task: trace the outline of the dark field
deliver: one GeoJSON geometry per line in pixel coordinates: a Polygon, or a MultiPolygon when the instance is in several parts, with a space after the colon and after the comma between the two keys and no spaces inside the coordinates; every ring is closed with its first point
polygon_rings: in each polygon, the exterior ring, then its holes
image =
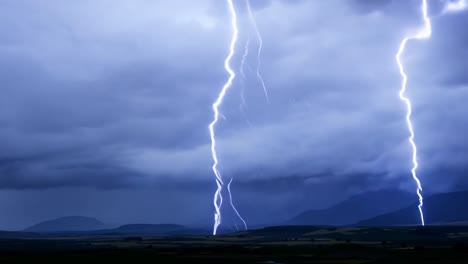
{"type": "Polygon", "coordinates": [[[140,261],[160,263],[359,263],[468,263],[468,227],[453,226],[443,227],[367,228],[292,227],[273,227],[228,235],[213,237],[206,236],[188,237],[162,237],[140,236],[117,237],[112,235],[96,237],[87,237],[76,235],[72,237],[62,235],[54,237],[40,238],[0,239],[0,263],[7,263],[120,263],[124,262],[133,263],[140,261]]]}

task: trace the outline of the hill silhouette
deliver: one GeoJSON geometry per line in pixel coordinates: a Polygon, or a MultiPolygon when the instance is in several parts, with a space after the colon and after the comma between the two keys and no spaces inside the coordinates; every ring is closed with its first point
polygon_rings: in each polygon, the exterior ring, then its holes
{"type": "Polygon", "coordinates": [[[40,232],[44,233],[49,232],[79,231],[88,231],[104,229],[108,227],[102,222],[94,218],[89,217],[77,216],[68,216],[55,219],[44,221],[25,229],[24,231],[29,232],[40,232]]]}
{"type": "Polygon", "coordinates": [[[362,220],[376,216],[381,214],[388,213],[407,206],[417,201],[417,195],[406,192],[397,190],[384,190],[380,191],[376,191],[368,192],[356,195],[329,208],[320,210],[310,210],[302,213],[293,218],[285,224],[292,225],[333,225],[337,226],[346,225],[350,225],[362,220]]]}
{"type": "MultiPolygon", "coordinates": [[[[463,223],[468,221],[468,210],[466,210],[466,206],[468,203],[468,191],[459,191],[461,192],[456,192],[435,194],[426,198],[425,197],[423,209],[426,224],[430,225],[447,224],[459,222],[463,223]]],[[[386,226],[409,225],[417,225],[421,224],[420,219],[419,212],[417,207],[418,203],[413,203],[413,204],[404,208],[389,213],[383,214],[364,220],[357,222],[356,225],[361,226],[386,226]]]]}

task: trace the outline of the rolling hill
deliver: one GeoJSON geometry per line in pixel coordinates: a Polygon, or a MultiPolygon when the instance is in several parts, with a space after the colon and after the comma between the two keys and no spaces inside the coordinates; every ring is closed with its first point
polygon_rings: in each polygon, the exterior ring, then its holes
{"type": "Polygon", "coordinates": [[[326,209],[318,210],[312,210],[306,211],[296,216],[286,223],[288,225],[333,225],[335,226],[350,225],[362,220],[376,216],[381,214],[388,213],[407,206],[417,201],[417,195],[397,190],[383,190],[376,192],[369,192],[353,196],[346,200],[326,209]]]}
{"type": "Polygon", "coordinates": [[[79,216],[68,216],[42,222],[34,225],[24,230],[24,231],[29,232],[49,233],[53,232],[76,231],[88,231],[104,229],[108,227],[102,222],[94,218],[79,216]]]}
{"type": "MultiPolygon", "coordinates": [[[[424,208],[423,206],[426,224],[433,225],[449,224],[459,222],[464,222],[468,221],[468,212],[467,208],[468,200],[468,191],[462,191],[458,192],[435,194],[426,198],[424,201],[424,208]]],[[[417,203],[413,203],[412,205],[395,211],[383,214],[364,220],[357,222],[356,225],[361,226],[383,226],[420,225],[420,218],[417,203]]]]}

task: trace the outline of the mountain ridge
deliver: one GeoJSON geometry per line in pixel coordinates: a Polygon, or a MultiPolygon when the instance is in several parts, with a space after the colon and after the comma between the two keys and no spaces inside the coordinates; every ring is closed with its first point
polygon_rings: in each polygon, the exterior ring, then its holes
{"type": "MultiPolygon", "coordinates": [[[[425,223],[429,225],[438,225],[447,223],[466,222],[468,221],[468,210],[466,210],[466,204],[468,204],[468,191],[456,191],[458,192],[440,193],[431,195],[423,200],[423,210],[425,218],[425,223]]],[[[413,204],[395,211],[379,215],[366,219],[361,220],[355,223],[355,225],[362,226],[393,226],[416,225],[421,225],[419,211],[417,207],[419,203],[413,203],[413,204]]]]}
{"type": "Polygon", "coordinates": [[[67,216],[53,219],[40,222],[25,229],[22,231],[29,232],[52,232],[75,231],[87,231],[103,229],[108,228],[108,226],[95,218],[83,216],[67,216]]]}
{"type": "Polygon", "coordinates": [[[288,221],[286,224],[293,225],[328,225],[337,226],[350,225],[362,220],[385,213],[391,212],[409,205],[413,203],[413,201],[417,201],[417,196],[407,192],[388,189],[389,190],[373,191],[354,195],[326,209],[304,211],[288,221]],[[388,197],[394,197],[389,201],[388,197]]]}

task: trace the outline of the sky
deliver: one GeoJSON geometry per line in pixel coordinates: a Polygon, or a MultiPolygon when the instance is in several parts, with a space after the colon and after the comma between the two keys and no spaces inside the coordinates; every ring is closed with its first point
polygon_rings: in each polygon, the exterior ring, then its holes
{"type": "MultiPolygon", "coordinates": [[[[43,220],[70,215],[92,216],[111,224],[148,223],[212,224],[213,218],[213,196],[216,186],[212,170],[208,125],[213,117],[211,106],[228,77],[223,64],[227,55],[232,32],[226,0],[132,0],[86,0],[78,1],[40,0],[5,0],[0,3],[0,229],[18,230],[43,220]]],[[[220,110],[224,116],[216,127],[221,172],[225,178],[234,178],[231,188],[236,206],[250,223],[283,221],[306,209],[326,207],[354,194],[384,189],[416,190],[411,176],[411,152],[405,120],[405,105],[397,98],[401,80],[394,56],[403,37],[416,32],[422,24],[419,0],[252,0],[253,13],[263,40],[260,70],[269,94],[268,102],[256,74],[258,42],[243,0],[233,0],[238,16],[239,38],[231,65],[237,74],[220,110]],[[243,79],[240,74],[240,64],[247,40],[249,45],[243,79]]],[[[407,95],[413,102],[413,120],[418,148],[419,173],[425,194],[468,189],[468,179],[465,174],[468,151],[466,114],[468,95],[468,12],[444,12],[446,1],[428,0],[433,29],[432,39],[409,42],[403,58],[409,78],[407,95]]]]}

